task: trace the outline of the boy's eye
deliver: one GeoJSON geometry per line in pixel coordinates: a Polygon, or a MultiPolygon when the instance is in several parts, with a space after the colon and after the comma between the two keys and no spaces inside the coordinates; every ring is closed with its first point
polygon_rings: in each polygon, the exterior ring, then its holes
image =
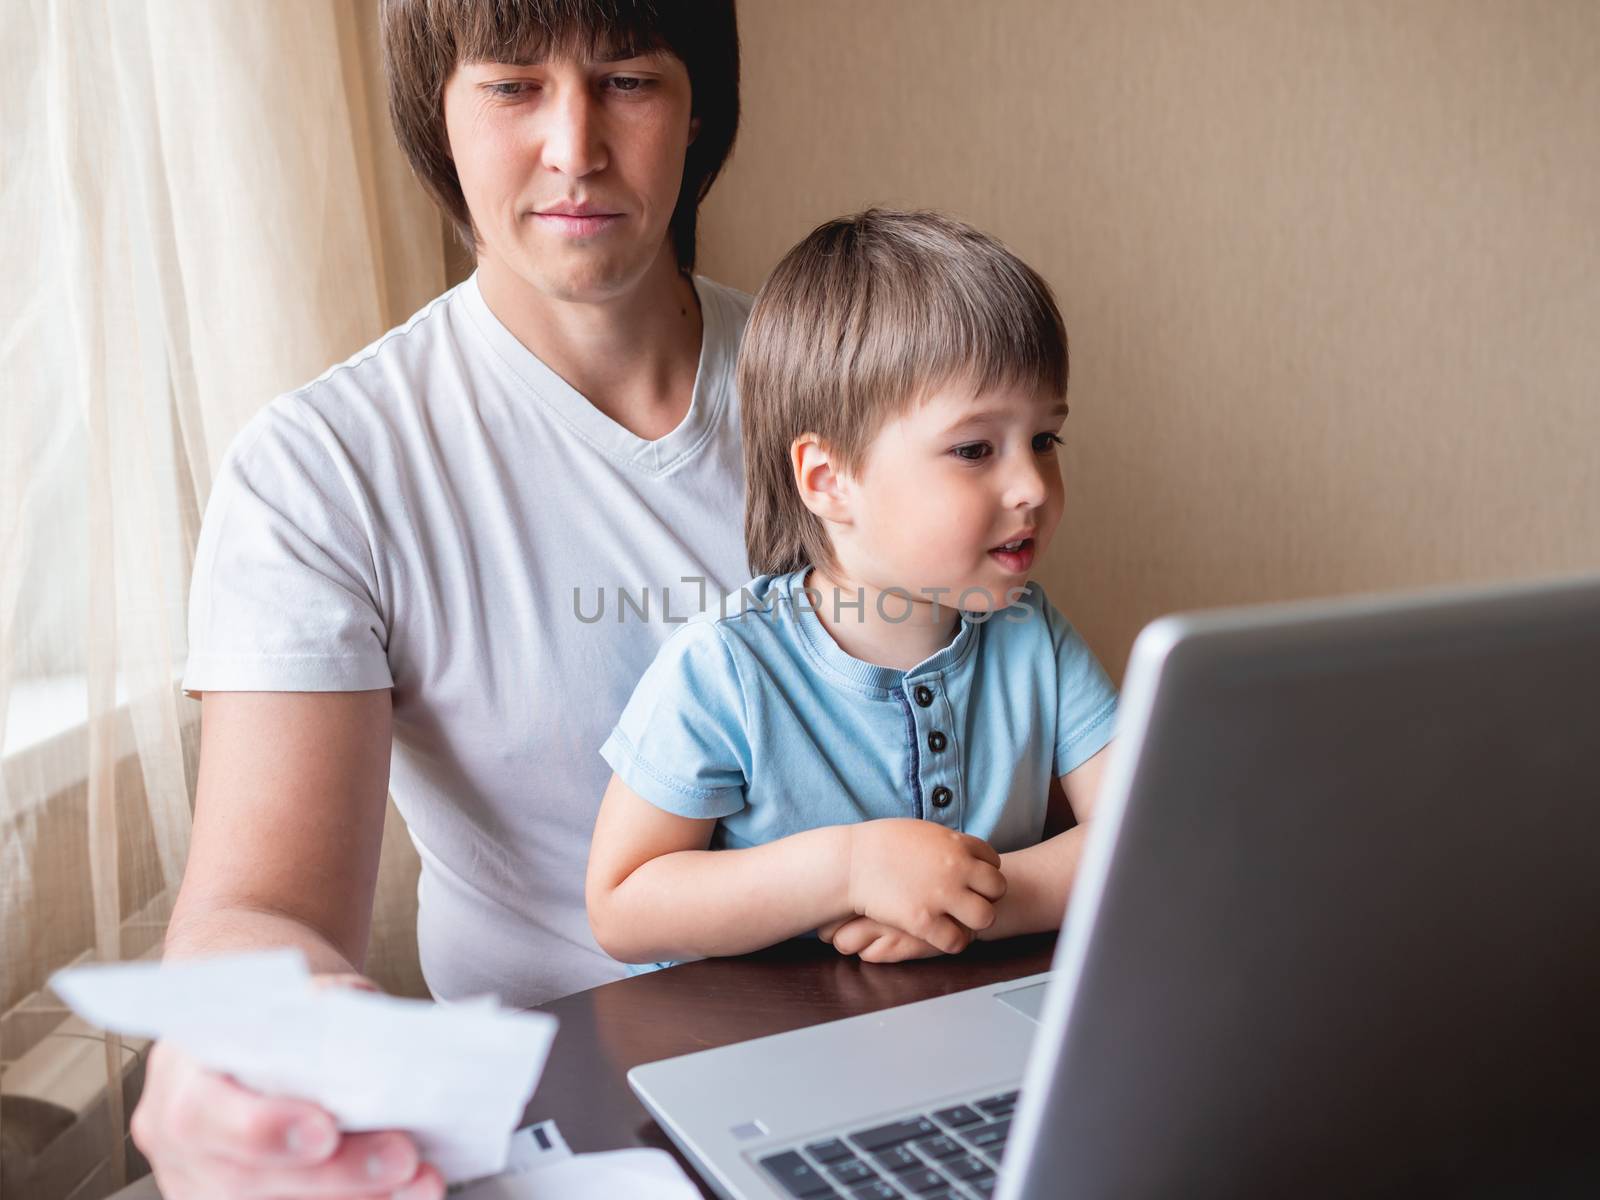
{"type": "Polygon", "coordinates": [[[624,93],[634,93],[646,90],[654,82],[641,77],[623,76],[614,76],[608,78],[606,82],[615,90],[624,93]]]}
{"type": "Polygon", "coordinates": [[[1048,453],[1056,447],[1064,444],[1064,440],[1054,433],[1043,433],[1036,436],[1034,440],[1035,451],[1039,453],[1048,453]]]}
{"type": "Polygon", "coordinates": [[[964,461],[973,462],[979,461],[988,454],[990,448],[987,443],[973,443],[953,448],[951,452],[956,456],[964,461]]]}

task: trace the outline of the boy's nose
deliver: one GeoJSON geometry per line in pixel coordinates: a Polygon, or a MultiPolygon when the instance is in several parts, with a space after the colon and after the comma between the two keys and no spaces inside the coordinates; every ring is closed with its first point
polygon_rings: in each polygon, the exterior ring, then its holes
{"type": "Polygon", "coordinates": [[[553,98],[549,108],[542,159],[549,169],[574,178],[580,178],[601,169],[606,163],[606,155],[594,98],[584,89],[572,88],[553,98]]]}
{"type": "Polygon", "coordinates": [[[1053,464],[1043,464],[1030,460],[1018,464],[1007,477],[1004,502],[1007,508],[1041,508],[1049,495],[1049,483],[1044,473],[1047,466],[1053,469],[1053,464]]]}

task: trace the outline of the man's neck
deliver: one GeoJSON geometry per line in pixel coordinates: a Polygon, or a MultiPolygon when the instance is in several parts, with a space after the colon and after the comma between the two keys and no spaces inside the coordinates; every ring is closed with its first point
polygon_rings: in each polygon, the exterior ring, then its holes
{"type": "Polygon", "coordinates": [[[936,606],[931,596],[912,592],[910,599],[899,591],[884,591],[852,579],[843,571],[837,581],[818,567],[807,574],[803,585],[819,594],[814,597],[818,618],[837,645],[853,658],[902,671],[908,670],[951,643],[960,625],[960,616],[948,595],[936,606]]]}
{"type": "Polygon", "coordinates": [[[599,410],[640,437],[653,440],[675,429],[690,407],[700,352],[702,320],[694,285],[679,271],[669,243],[638,284],[624,295],[598,303],[565,301],[545,295],[496,259],[483,258],[478,265],[478,287],[492,313],[526,347],[599,410]]]}

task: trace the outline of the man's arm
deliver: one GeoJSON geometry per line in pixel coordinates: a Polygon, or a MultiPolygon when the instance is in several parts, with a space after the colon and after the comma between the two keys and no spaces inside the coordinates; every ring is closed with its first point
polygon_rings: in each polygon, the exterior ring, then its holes
{"type": "MultiPolygon", "coordinates": [[[[168,956],[181,957],[284,946],[301,948],[324,981],[347,982],[364,960],[381,846],[392,723],[389,691],[353,693],[208,693],[204,703],[199,780],[190,856],[166,942],[168,956]]],[[[157,1042],[150,1051],[144,1087],[129,1127],[134,1141],[150,1162],[164,1195],[202,1197],[229,1195],[392,1195],[443,1197],[445,1188],[439,1170],[422,1162],[411,1136],[393,1130],[342,1134],[331,1115],[305,1100],[253,1093],[224,1075],[207,1070],[168,1042],[157,1042]]]]}
{"type": "Polygon", "coordinates": [[[370,927],[382,838],[392,734],[392,699],[388,689],[353,693],[207,693],[203,703],[200,764],[190,855],[166,940],[166,955],[178,958],[289,945],[304,950],[314,973],[341,974],[361,971],[370,927]]]}

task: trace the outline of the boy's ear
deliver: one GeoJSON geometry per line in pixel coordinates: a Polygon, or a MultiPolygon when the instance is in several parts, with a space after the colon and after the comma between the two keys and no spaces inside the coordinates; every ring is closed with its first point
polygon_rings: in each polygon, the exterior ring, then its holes
{"type": "Polygon", "coordinates": [[[791,446],[791,464],[795,483],[802,501],[811,512],[828,522],[847,525],[852,523],[850,478],[835,466],[832,453],[818,435],[808,432],[795,439],[791,446]]]}

